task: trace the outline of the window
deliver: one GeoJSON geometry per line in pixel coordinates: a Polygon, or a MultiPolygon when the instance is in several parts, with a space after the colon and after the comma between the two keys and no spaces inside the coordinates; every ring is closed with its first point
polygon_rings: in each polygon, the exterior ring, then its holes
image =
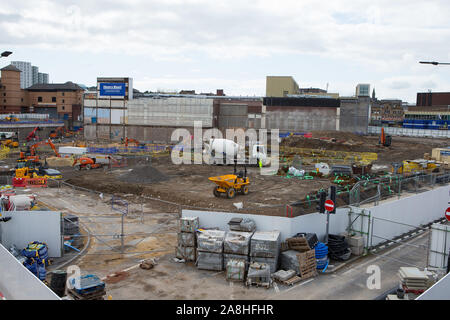
{"type": "Polygon", "coordinates": [[[3,93],[3,96],[6,96],[6,93],[3,93]]]}
{"type": "Polygon", "coordinates": [[[65,102],[63,98],[62,101],[63,104],[65,102]]]}
{"type": "Polygon", "coordinates": [[[37,100],[38,98],[38,102],[42,102],[42,97],[38,97],[37,100]]]}
{"type": "Polygon", "coordinates": [[[52,102],[56,102],[56,97],[52,97],[52,102]]]}
{"type": "Polygon", "coordinates": [[[25,101],[23,100],[25,99],[21,98],[21,102],[25,101]]]}
{"type": "Polygon", "coordinates": [[[65,110],[65,108],[66,107],[62,106],[62,110],[65,110]]]}
{"type": "Polygon", "coordinates": [[[62,92],[62,96],[64,96],[64,92],[62,92]]]}

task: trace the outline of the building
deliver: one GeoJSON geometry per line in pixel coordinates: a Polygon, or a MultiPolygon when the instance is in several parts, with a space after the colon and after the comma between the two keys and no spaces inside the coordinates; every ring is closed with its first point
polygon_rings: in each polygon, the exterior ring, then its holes
{"type": "Polygon", "coordinates": [[[340,99],[326,98],[286,97],[265,97],[263,100],[263,106],[265,114],[266,129],[278,129],[282,132],[302,132],[314,130],[340,130],[340,99]]]}
{"type": "Polygon", "coordinates": [[[25,111],[29,105],[28,100],[27,92],[21,88],[21,70],[11,64],[1,69],[0,88],[0,113],[21,113],[25,111]]]}
{"type": "Polygon", "coordinates": [[[450,130],[450,105],[443,105],[441,106],[409,106],[407,110],[404,112],[403,127],[406,128],[418,129],[439,130],[450,130]]]}
{"type": "Polygon", "coordinates": [[[39,83],[39,68],[36,66],[32,66],[32,85],[39,83]]]}
{"type": "Polygon", "coordinates": [[[266,76],[266,97],[285,97],[288,95],[292,95],[299,94],[299,86],[292,76],[266,76]]]}
{"type": "Polygon", "coordinates": [[[59,84],[36,84],[24,89],[21,88],[21,70],[11,64],[1,69],[0,88],[0,113],[41,113],[49,114],[52,119],[67,119],[77,120],[81,117],[82,95],[83,89],[74,83],[70,82],[59,84]]]}
{"type": "Polygon", "coordinates": [[[21,70],[20,79],[20,87],[23,89],[30,87],[33,83],[33,75],[32,66],[30,62],[18,61],[12,61],[11,64],[21,70]]]}
{"type": "Polygon", "coordinates": [[[450,92],[428,92],[424,93],[417,93],[416,106],[424,107],[439,106],[446,106],[450,105],[450,92]]]}
{"type": "Polygon", "coordinates": [[[49,82],[49,75],[46,73],[38,73],[38,83],[41,84],[48,84],[49,82]]]}
{"type": "Polygon", "coordinates": [[[70,82],[55,84],[36,84],[26,89],[28,100],[30,107],[26,112],[50,114],[50,118],[59,119],[72,120],[77,121],[81,119],[82,94],[84,90],[76,84],[69,81],[70,82]]]}
{"type": "Polygon", "coordinates": [[[356,97],[370,97],[370,84],[358,84],[356,87],[356,97]]]}

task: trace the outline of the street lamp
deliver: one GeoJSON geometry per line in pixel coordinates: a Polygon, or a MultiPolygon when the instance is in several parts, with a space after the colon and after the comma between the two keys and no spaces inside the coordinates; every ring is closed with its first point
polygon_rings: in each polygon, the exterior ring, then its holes
{"type": "Polygon", "coordinates": [[[424,64],[440,65],[450,65],[450,63],[445,63],[433,61],[429,62],[431,61],[419,61],[419,63],[424,64]]]}
{"type": "Polygon", "coordinates": [[[13,53],[10,51],[5,51],[1,53],[1,57],[7,57],[13,53]]]}

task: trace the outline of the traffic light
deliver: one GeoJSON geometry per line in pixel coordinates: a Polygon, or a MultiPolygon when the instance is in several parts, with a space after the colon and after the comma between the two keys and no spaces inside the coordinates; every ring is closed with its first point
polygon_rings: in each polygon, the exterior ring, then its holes
{"type": "Polygon", "coordinates": [[[334,185],[330,186],[330,200],[332,200],[334,204],[334,206],[333,211],[330,212],[330,214],[335,214],[336,212],[336,205],[337,207],[336,200],[336,186],[332,186],[334,185]]]}
{"type": "Polygon", "coordinates": [[[317,209],[319,213],[325,213],[325,206],[326,196],[327,196],[326,192],[322,192],[319,194],[320,198],[318,206],[317,204],[317,209]]]}

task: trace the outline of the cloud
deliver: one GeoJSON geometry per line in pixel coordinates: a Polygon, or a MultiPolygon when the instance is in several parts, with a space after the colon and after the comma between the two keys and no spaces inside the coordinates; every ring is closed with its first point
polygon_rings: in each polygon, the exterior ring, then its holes
{"type": "MultiPolygon", "coordinates": [[[[124,1],[114,0],[78,1],[68,0],[14,1],[0,0],[0,40],[5,47],[76,52],[98,54],[121,54],[131,59],[146,59],[156,62],[189,62],[196,56],[225,65],[231,70],[237,61],[248,59],[265,59],[267,67],[277,68],[286,56],[317,57],[356,69],[353,82],[343,79],[336,87],[352,84],[345,92],[351,92],[360,79],[371,77],[371,83],[390,91],[415,90],[415,86],[421,87],[425,80],[409,81],[411,77],[421,78],[426,74],[432,74],[435,87],[449,85],[445,75],[434,76],[433,70],[417,65],[419,60],[449,59],[450,25],[448,18],[450,2],[443,0],[400,0],[358,1],[357,6],[353,0],[338,0],[322,5],[315,0],[286,0],[281,2],[269,0],[242,1],[238,0],[155,0],[151,1],[137,0],[124,1]],[[406,79],[392,79],[400,75],[406,79]]],[[[296,61],[291,59],[291,74],[298,72],[307,79],[308,75],[295,69],[296,61]]],[[[245,81],[256,81],[256,76],[249,74],[248,79],[239,79],[242,89],[245,81]]],[[[224,81],[231,78],[214,77],[224,81]]],[[[209,76],[203,73],[203,80],[209,76]]],[[[408,97],[414,97],[410,91],[408,97]]]]}

